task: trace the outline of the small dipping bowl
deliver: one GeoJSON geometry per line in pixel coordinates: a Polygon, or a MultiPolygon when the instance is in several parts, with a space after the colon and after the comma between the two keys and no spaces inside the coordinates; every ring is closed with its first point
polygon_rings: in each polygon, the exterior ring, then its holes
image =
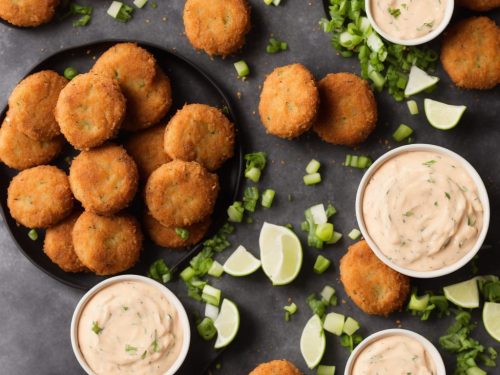
{"type": "Polygon", "coordinates": [[[428,144],[413,144],[396,148],[384,154],[375,161],[366,172],[361,181],[357,191],[355,207],[358,226],[364,238],[376,256],[384,263],[391,268],[400,273],[411,277],[420,278],[433,278],[443,276],[451,273],[465,266],[478,252],[483,244],[488,231],[490,219],[490,205],[487,191],[481,178],[477,172],[471,164],[461,156],[450,150],[442,147],[428,144]],[[439,269],[428,271],[419,271],[405,268],[389,260],[376,244],[370,236],[366,226],[363,214],[363,201],[366,188],[376,171],[386,162],[390,159],[405,153],[419,151],[431,152],[444,155],[456,160],[465,169],[476,186],[478,191],[478,196],[481,202],[483,210],[483,225],[473,248],[463,257],[454,263],[439,269]]]}
{"type": "Polygon", "coordinates": [[[396,37],[392,36],[381,29],[374,19],[372,14],[371,9],[372,0],[365,0],[365,9],[369,21],[374,30],[382,37],[387,40],[393,43],[401,45],[411,46],[423,44],[429,42],[434,39],[438,36],[445,30],[449,23],[452,17],[454,9],[454,0],[447,0],[447,4],[443,18],[439,26],[427,34],[413,39],[400,39],[396,37]]]}
{"type": "Polygon", "coordinates": [[[179,319],[184,335],[181,350],[178,357],[173,364],[163,375],[174,375],[181,366],[185,360],[190,346],[191,333],[189,321],[187,314],[180,300],[165,286],[147,277],[136,275],[122,275],[109,278],[90,289],[80,300],[76,307],[72,317],[70,331],[72,348],[76,358],[83,370],[90,375],[96,375],[86,362],[79,346],[78,337],[78,327],[81,315],[87,303],[99,292],[105,288],[115,283],[130,281],[141,282],[154,287],[173,305],[179,315],[179,319]]]}

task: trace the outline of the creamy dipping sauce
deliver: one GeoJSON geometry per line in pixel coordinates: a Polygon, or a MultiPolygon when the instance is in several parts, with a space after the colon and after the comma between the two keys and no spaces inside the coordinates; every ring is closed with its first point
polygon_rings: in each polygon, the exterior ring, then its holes
{"type": "Polygon", "coordinates": [[[163,293],[153,286],[140,281],[121,281],[113,284],[103,289],[93,296],[83,309],[78,326],[78,344],[86,362],[95,373],[108,375],[119,374],[164,374],[173,364],[179,355],[181,350],[183,339],[183,331],[176,308],[167,299],[163,293]]]}
{"type": "Polygon", "coordinates": [[[430,271],[440,269],[455,263],[466,255],[475,246],[483,225],[483,207],[478,195],[478,188],[460,161],[439,153],[423,151],[411,151],[391,157],[375,171],[364,192],[362,207],[363,216],[368,233],[379,249],[390,261],[406,269],[418,271],[430,271]]]}
{"type": "Polygon", "coordinates": [[[414,39],[426,35],[438,27],[443,20],[447,5],[447,0],[371,0],[371,14],[376,24],[387,34],[399,39],[405,40],[414,39]]]}
{"type": "Polygon", "coordinates": [[[368,345],[365,349],[360,352],[354,363],[351,375],[406,375],[410,374],[415,375],[436,375],[436,365],[422,344],[416,340],[405,335],[394,335],[379,339],[368,345]]]}

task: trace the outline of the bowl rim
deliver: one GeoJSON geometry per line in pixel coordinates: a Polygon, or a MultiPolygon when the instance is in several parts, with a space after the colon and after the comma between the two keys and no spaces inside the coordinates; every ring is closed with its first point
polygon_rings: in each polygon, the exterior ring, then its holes
{"type": "Polygon", "coordinates": [[[414,339],[423,345],[425,349],[429,354],[436,366],[436,375],[446,375],[446,369],[441,355],[434,344],[426,338],[420,334],[410,330],[398,328],[394,328],[392,329],[387,329],[376,332],[365,338],[354,350],[349,357],[344,371],[344,375],[351,375],[353,366],[358,356],[368,345],[381,338],[396,335],[403,335],[414,339]]]}
{"type": "Polygon", "coordinates": [[[429,42],[434,39],[442,33],[450,23],[454,10],[454,0],[447,0],[447,4],[443,18],[441,22],[437,28],[433,30],[429,33],[419,37],[412,39],[400,39],[390,35],[381,29],[375,21],[372,15],[371,10],[371,4],[372,0],[365,0],[365,10],[369,21],[374,30],[382,37],[388,41],[397,44],[401,45],[410,46],[420,45],[429,42]]]}
{"type": "Polygon", "coordinates": [[[164,294],[168,301],[172,303],[179,315],[179,318],[184,335],[182,346],[179,356],[173,364],[163,375],[174,375],[184,362],[187,356],[189,350],[191,338],[191,332],[189,320],[185,309],[178,297],[168,288],[164,285],[154,280],[144,276],[129,274],[111,277],[97,284],[83,295],[76,306],[72,316],[70,332],[72,349],[77,360],[80,365],[85,372],[90,375],[96,375],[85,360],[78,343],[78,326],[82,311],[90,300],[93,297],[99,292],[112,284],[125,281],[138,281],[154,287],[163,294],[164,294]]]}
{"type": "Polygon", "coordinates": [[[468,161],[458,154],[446,148],[440,146],[429,144],[413,144],[398,147],[385,153],[376,160],[365,173],[358,187],[355,205],[356,217],[359,228],[364,238],[376,256],[384,263],[391,268],[400,273],[411,277],[420,278],[434,278],[446,275],[456,271],[464,266],[478,253],[484,242],[489,229],[490,217],[490,206],[488,194],[483,181],[477,171],[468,161]],[[386,162],[390,159],[404,153],[414,151],[427,151],[436,152],[452,158],[460,162],[474,182],[478,190],[478,196],[483,207],[483,226],[474,246],[467,254],[456,262],[440,269],[428,271],[417,271],[402,267],[389,260],[383,253],[371,238],[366,227],[363,215],[363,203],[364,193],[369,182],[376,171],[386,162]]]}

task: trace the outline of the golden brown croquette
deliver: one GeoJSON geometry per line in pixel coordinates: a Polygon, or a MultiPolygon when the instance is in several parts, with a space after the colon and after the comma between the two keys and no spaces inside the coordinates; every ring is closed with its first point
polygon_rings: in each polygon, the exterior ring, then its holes
{"type": "Polygon", "coordinates": [[[340,264],[340,274],[341,280],[347,294],[359,308],[368,314],[386,316],[402,308],[410,292],[410,279],[406,276],[399,273],[393,270],[379,260],[369,247],[366,241],[362,240],[349,247],[348,251],[342,258],[340,264]]]}
{"type": "Polygon", "coordinates": [[[499,7],[500,7],[500,0],[457,0],[457,4],[462,7],[464,7],[471,10],[479,12],[483,12],[495,9],[499,7]]]}
{"type": "Polygon", "coordinates": [[[234,126],[228,119],[219,109],[202,104],[192,104],[186,105],[175,114],[170,121],[167,126],[165,134],[165,150],[172,159],[180,159],[186,161],[196,161],[210,171],[215,171],[227,160],[231,158],[234,154],[235,132],[234,126]]]}
{"type": "Polygon", "coordinates": [[[287,360],[274,360],[269,362],[260,364],[254,370],[249,373],[249,375],[303,375],[301,371],[292,363],[287,360]]]}
{"type": "Polygon", "coordinates": [[[35,27],[48,22],[53,19],[56,9],[59,4],[59,0],[0,0],[0,18],[14,25],[22,27],[35,27]]]}
{"type": "Polygon", "coordinates": [[[203,50],[209,55],[217,55],[226,56],[236,52],[244,46],[245,42],[245,38],[251,27],[250,14],[250,8],[246,0],[212,0],[209,2],[201,0],[187,0],[184,8],[183,17],[186,36],[194,48],[203,50]]]}
{"type": "Polygon", "coordinates": [[[67,85],[68,81],[54,71],[46,70],[31,75],[27,77],[19,83],[13,91],[8,100],[9,106],[9,111],[8,116],[18,130],[30,138],[34,140],[44,141],[49,140],[61,134],[60,129],[53,114],[61,90],[67,85]]]}
{"type": "Polygon", "coordinates": [[[80,201],[86,210],[102,215],[111,215],[121,210],[127,206],[135,196],[138,186],[138,171],[135,162],[127,153],[123,147],[112,144],[108,144],[101,147],[87,151],[81,152],[73,161],[70,168],[70,174],[69,179],[73,193],[76,199],[80,201]]]}
{"type": "Polygon", "coordinates": [[[66,217],[71,213],[74,202],[67,175],[61,170],[53,166],[38,166],[21,172],[13,178],[9,186],[7,202],[11,215],[17,222],[26,227],[31,228],[46,228],[55,225],[66,217]]]}
{"type": "Polygon", "coordinates": [[[99,275],[112,275],[126,270],[130,268],[136,263],[139,258],[142,247],[142,242],[143,238],[139,223],[133,216],[122,214],[110,217],[100,216],[90,212],[84,212],[75,223],[72,234],[73,241],[75,252],[82,263],[89,269],[99,275]]]}
{"type": "Polygon", "coordinates": [[[279,137],[291,139],[299,136],[310,129],[317,115],[319,106],[319,95],[315,79],[309,70],[303,64],[294,64],[276,68],[265,80],[260,97],[259,108],[259,112],[261,120],[269,133],[279,137]]]}
{"type": "Polygon", "coordinates": [[[152,173],[147,182],[145,189],[145,201],[151,215],[163,225],[170,227],[185,227],[201,221],[212,213],[219,190],[218,176],[210,173],[198,163],[175,160],[160,167],[152,173]]]}
{"type": "Polygon", "coordinates": [[[368,83],[352,73],[337,73],[335,74],[329,74],[319,82],[320,102],[321,100],[319,115],[312,129],[325,141],[333,144],[351,146],[357,145],[365,141],[375,128],[378,114],[376,101],[368,83]]]}
{"type": "Polygon", "coordinates": [[[101,145],[115,136],[118,132],[125,116],[125,99],[116,81],[105,76],[91,73],[77,75],[62,91],[56,104],[55,115],[63,134],[70,144],[80,150],[87,150],[101,145]]]}

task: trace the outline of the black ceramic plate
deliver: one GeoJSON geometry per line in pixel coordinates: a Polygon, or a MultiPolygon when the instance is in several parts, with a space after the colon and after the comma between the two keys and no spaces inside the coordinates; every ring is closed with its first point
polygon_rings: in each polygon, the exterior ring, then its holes
{"type": "MultiPolygon", "coordinates": [[[[171,80],[173,95],[173,106],[163,123],[179,108],[186,103],[202,103],[229,110],[229,118],[235,121],[234,113],[228,99],[214,81],[195,65],[184,58],[161,47],[147,43],[137,42],[142,46],[154,54],[159,64],[171,80]]],[[[44,233],[39,230],[39,239],[33,242],[28,236],[29,229],[17,225],[9,213],[7,206],[7,189],[11,179],[17,172],[0,163],[0,204],[2,213],[14,240],[23,254],[37,267],[55,279],[70,286],[87,290],[105,278],[88,273],[65,273],[42,252],[44,233]]],[[[51,69],[61,73],[69,66],[73,66],[81,73],[89,70],[97,57],[120,40],[90,44],[65,50],[47,58],[30,70],[27,75],[45,69],[51,69]]],[[[226,217],[226,207],[234,201],[238,192],[243,160],[241,145],[237,136],[235,156],[218,171],[221,189],[214,213],[212,227],[208,235],[213,234],[223,222],[226,217]]],[[[146,239],[140,261],[126,273],[145,275],[151,263],[160,258],[165,259],[166,263],[175,270],[181,267],[198,252],[200,244],[187,250],[170,250],[158,247],[146,239]]],[[[129,209],[141,220],[143,209],[140,193],[129,209]]],[[[66,156],[75,155],[77,151],[69,149],[54,163],[68,171],[68,165],[64,160],[66,156]]],[[[4,119],[6,107],[1,114],[1,119],[4,119]]]]}

